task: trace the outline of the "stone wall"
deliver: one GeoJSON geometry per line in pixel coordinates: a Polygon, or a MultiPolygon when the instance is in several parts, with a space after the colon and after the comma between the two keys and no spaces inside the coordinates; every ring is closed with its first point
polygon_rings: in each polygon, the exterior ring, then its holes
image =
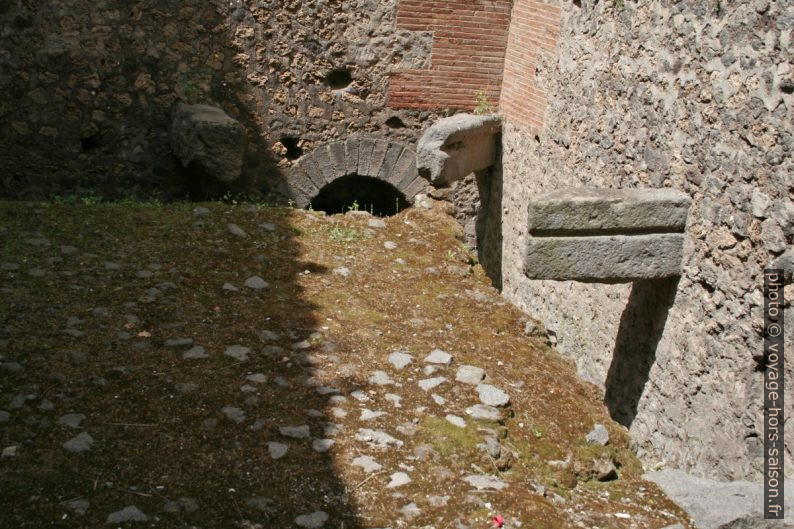
{"type": "Polygon", "coordinates": [[[230,191],[248,190],[266,197],[280,183],[284,170],[317,145],[354,134],[411,143],[432,113],[420,110],[394,110],[387,105],[388,74],[392,69],[429,67],[431,34],[397,29],[395,22],[398,1],[350,0],[255,1],[251,0],[120,1],[13,0],[0,3],[0,158],[0,196],[36,196],[90,189],[113,196],[163,189],[177,197],[191,189],[190,176],[180,172],[167,140],[173,109],[178,101],[216,104],[247,127],[249,139],[241,180],[230,191]]]}
{"type": "MultiPolygon", "coordinates": [[[[629,427],[643,461],[650,467],[659,462],[711,477],[760,479],[762,466],[762,268],[791,246],[794,233],[794,149],[793,5],[788,1],[718,2],[647,2],[585,0],[558,4],[561,9],[558,46],[527,66],[526,78],[549,97],[542,123],[527,123],[512,105],[502,105],[506,120],[503,132],[502,203],[502,277],[505,295],[550,328],[561,352],[574,358],[581,376],[603,387],[612,415],[629,427]],[[618,188],[669,187],[687,192],[693,199],[687,230],[681,279],[608,285],[584,283],[528,280],[520,273],[527,234],[527,201],[533,194],[569,186],[618,188]]],[[[794,422],[788,421],[786,475],[794,473],[794,422]]],[[[787,362],[787,392],[794,390],[794,362],[787,362]]],[[[785,337],[789,352],[794,346],[790,324],[785,337]]],[[[792,285],[785,288],[788,301],[794,297],[792,285]]],[[[507,57],[522,53],[510,45],[507,57]]],[[[794,321],[790,303],[785,318],[794,321]]],[[[515,18],[510,32],[521,27],[515,18]]]]}

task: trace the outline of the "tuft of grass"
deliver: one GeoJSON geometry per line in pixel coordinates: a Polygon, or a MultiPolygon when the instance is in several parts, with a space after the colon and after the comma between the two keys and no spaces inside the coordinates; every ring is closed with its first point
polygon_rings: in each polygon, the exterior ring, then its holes
{"type": "Polygon", "coordinates": [[[363,235],[360,231],[353,227],[347,227],[336,225],[330,230],[330,237],[335,241],[347,244],[362,239],[363,235]]]}

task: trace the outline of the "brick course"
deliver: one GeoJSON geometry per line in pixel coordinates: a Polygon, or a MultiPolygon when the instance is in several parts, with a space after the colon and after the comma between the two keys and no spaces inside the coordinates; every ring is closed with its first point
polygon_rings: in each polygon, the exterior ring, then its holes
{"type": "Polygon", "coordinates": [[[431,64],[430,69],[406,69],[396,70],[391,73],[388,94],[388,105],[393,108],[473,110],[477,103],[477,95],[481,90],[495,108],[499,100],[510,19],[511,0],[437,1],[402,0],[398,7],[396,24],[398,29],[433,33],[433,40],[431,64]]]}

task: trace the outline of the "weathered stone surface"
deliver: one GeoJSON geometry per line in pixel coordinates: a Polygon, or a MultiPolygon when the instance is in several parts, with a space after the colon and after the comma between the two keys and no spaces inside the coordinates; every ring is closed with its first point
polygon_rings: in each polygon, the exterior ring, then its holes
{"type": "Polygon", "coordinates": [[[237,121],[229,116],[220,108],[208,105],[193,105],[179,104],[174,115],[170,138],[173,151],[177,156],[184,167],[194,166],[210,176],[224,183],[234,182],[240,175],[247,141],[244,127],[237,121]]]}
{"type": "Polygon", "coordinates": [[[488,168],[494,164],[496,158],[498,133],[501,129],[500,117],[494,116],[478,116],[467,114],[457,114],[438,121],[425,131],[417,145],[416,165],[420,174],[430,179],[433,184],[444,186],[461,179],[470,173],[488,168]]]}
{"type": "Polygon", "coordinates": [[[680,275],[684,240],[682,234],[654,234],[630,236],[621,235],[578,237],[528,237],[524,272],[529,279],[540,279],[594,281],[630,280],[661,278],[680,275]]]}
{"type": "MultiPolygon", "coordinates": [[[[763,316],[762,267],[778,258],[781,229],[790,248],[794,206],[789,191],[794,183],[794,151],[790,132],[794,109],[780,83],[790,83],[792,71],[774,47],[750,45],[755,42],[790,38],[792,2],[721,3],[718,28],[713,22],[715,13],[696,3],[670,5],[656,0],[615,10],[600,1],[583,8],[560,4],[560,37],[552,57],[536,62],[537,84],[547,95],[547,105],[535,114],[539,122],[529,125],[505,106],[501,171],[491,179],[499,200],[493,203],[492,258],[505,296],[554,334],[559,352],[575,361],[579,374],[604,389],[612,416],[628,427],[639,457],[649,467],[660,461],[718,479],[757,478],[762,472],[761,444],[764,414],[760,379],[749,359],[759,354],[760,322],[763,316]],[[536,196],[558,189],[574,187],[611,188],[673,188],[693,198],[685,233],[682,274],[668,279],[609,284],[528,279],[523,270],[529,223],[527,205],[536,196]],[[768,20],[786,20],[769,26],[768,20]]],[[[785,474],[794,476],[794,459],[789,445],[785,460],[785,474]]],[[[786,392],[794,391],[794,366],[786,366],[786,392]]]]}
{"type": "MultiPolygon", "coordinates": [[[[682,471],[670,469],[646,474],[642,477],[657,484],[674,501],[685,510],[700,529],[759,529],[768,527],[763,523],[763,484],[744,481],[722,482],[693,476],[682,471]]],[[[786,507],[785,514],[786,519],[794,517],[794,480],[785,480],[785,495],[784,502],[786,507]]],[[[769,527],[786,527],[779,524],[769,527]]]]}
{"type": "Polygon", "coordinates": [[[532,235],[547,233],[557,234],[583,232],[598,232],[627,233],[639,231],[668,232],[682,232],[685,226],[691,200],[688,194],[672,189],[615,189],[571,188],[531,197],[528,208],[529,230],[532,235]]]}
{"type": "Polygon", "coordinates": [[[146,515],[140,509],[133,505],[125,507],[119,511],[114,512],[108,515],[106,522],[109,524],[116,524],[128,522],[146,522],[148,519],[146,515]]]}

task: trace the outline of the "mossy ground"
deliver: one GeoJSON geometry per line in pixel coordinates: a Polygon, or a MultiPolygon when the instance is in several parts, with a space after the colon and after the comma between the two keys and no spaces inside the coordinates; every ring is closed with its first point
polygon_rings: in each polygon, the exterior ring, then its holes
{"type": "Polygon", "coordinates": [[[167,527],[291,527],[297,515],[322,509],[331,515],[326,527],[454,527],[458,520],[473,528],[488,528],[494,512],[531,529],[581,527],[658,529],[686,518],[654,485],[642,481],[624,429],[610,421],[596,388],[577,379],[572,366],[546,345],[521,333],[527,317],[501,299],[455,237],[457,226],[441,212],[408,210],[386,220],[386,228],[368,228],[365,215],[327,216],[297,210],[212,203],[198,226],[192,211],[196,204],[87,204],[0,202],[0,279],[0,363],[18,363],[23,369],[3,371],[0,380],[0,410],[18,395],[35,395],[0,425],[0,448],[17,445],[16,456],[1,459],[0,527],[94,527],[104,525],[107,514],[133,504],[149,515],[145,525],[167,527]],[[458,384],[441,387],[446,403],[438,406],[417,386],[422,358],[437,347],[454,355],[450,381],[458,364],[483,366],[490,382],[511,394],[510,412],[502,425],[470,423],[462,430],[443,418],[476,403],[476,391],[458,384]],[[279,441],[278,426],[310,424],[315,438],[329,420],[343,427],[330,451],[317,454],[308,442],[291,441],[287,456],[272,461],[266,442],[279,441]],[[589,461],[604,454],[619,463],[620,479],[607,483],[579,480],[574,489],[549,460],[589,461]],[[338,388],[342,396],[360,388],[388,415],[371,425],[360,422],[356,403],[348,398],[346,417],[333,418],[329,399],[314,390],[318,384],[338,388]],[[377,427],[395,435],[394,426],[414,421],[418,431],[400,448],[375,453],[353,437],[359,427],[377,427]],[[509,470],[498,472],[478,448],[484,428],[495,429],[517,458],[509,470]],[[96,440],[91,452],[69,453],[61,445],[79,431],[56,423],[64,413],[85,413],[84,429],[96,440]],[[474,492],[460,477],[474,473],[496,474],[511,485],[501,492],[474,492]],[[183,360],[184,348],[165,347],[166,339],[188,337],[208,350],[209,359],[183,360]],[[586,446],[584,437],[597,421],[608,426],[611,442],[607,447],[586,446]],[[385,470],[368,477],[350,461],[363,453],[374,455],[385,470]],[[385,358],[394,350],[409,351],[417,360],[411,367],[395,373],[385,358]],[[194,498],[197,511],[172,514],[160,512],[165,502],[183,497],[194,498]],[[413,482],[396,490],[384,490],[390,473],[403,468],[411,475],[413,482]],[[233,343],[252,348],[249,361],[239,363],[221,353],[233,343]],[[367,382],[371,371],[387,370],[398,385],[379,387],[367,382]],[[247,419],[238,425],[220,414],[224,405],[244,409],[247,419]],[[413,500],[423,511],[415,520],[402,519],[397,510],[413,500]],[[265,373],[269,382],[242,393],[248,373],[265,373]],[[84,516],[72,512],[65,503],[78,497],[92,504],[84,516]],[[263,277],[270,286],[259,292],[242,285],[253,274],[263,277]],[[402,396],[400,409],[378,401],[386,391],[402,396]],[[436,454],[426,459],[414,457],[415,447],[428,444],[436,454]],[[235,223],[248,232],[248,239],[228,234],[227,223],[235,223]],[[543,486],[566,500],[560,505],[538,493],[543,486]],[[430,495],[449,496],[445,505],[431,506],[425,500],[430,495]],[[257,496],[273,500],[264,511],[249,500],[257,496]],[[351,270],[349,278],[332,272],[341,266],[351,270]],[[54,411],[39,409],[44,399],[54,403],[54,411]],[[275,341],[262,337],[264,329],[280,335],[275,341]],[[238,286],[239,293],[222,289],[224,282],[238,286]],[[383,248],[386,240],[398,243],[394,250],[383,248]],[[271,383],[282,376],[288,388],[271,383]]]}

